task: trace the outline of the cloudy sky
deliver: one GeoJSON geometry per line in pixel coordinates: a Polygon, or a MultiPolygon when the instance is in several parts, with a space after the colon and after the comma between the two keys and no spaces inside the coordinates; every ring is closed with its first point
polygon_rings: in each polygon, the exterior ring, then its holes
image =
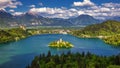
{"type": "Polygon", "coordinates": [[[76,17],[82,14],[87,14],[92,16],[96,18],[103,19],[105,19],[111,17],[120,16],[120,0],[0,0],[0,9],[3,9],[14,15],[18,15],[23,14],[27,12],[34,14],[40,15],[45,17],[56,18],[65,18],[76,17]]]}

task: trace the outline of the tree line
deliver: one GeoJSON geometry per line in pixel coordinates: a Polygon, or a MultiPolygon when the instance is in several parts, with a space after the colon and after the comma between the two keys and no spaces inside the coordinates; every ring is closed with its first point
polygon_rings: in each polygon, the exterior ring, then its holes
{"type": "Polygon", "coordinates": [[[109,56],[100,56],[92,54],[88,52],[89,53],[83,53],[85,52],[81,53],[74,53],[74,54],[69,51],[69,52],[65,54],[65,53],[60,54],[62,55],[55,54],[57,55],[51,55],[51,54],[50,50],[47,54],[43,54],[45,53],[38,55],[40,56],[36,56],[32,62],[30,66],[29,64],[26,68],[120,68],[120,54],[111,56],[107,57],[109,56]]]}

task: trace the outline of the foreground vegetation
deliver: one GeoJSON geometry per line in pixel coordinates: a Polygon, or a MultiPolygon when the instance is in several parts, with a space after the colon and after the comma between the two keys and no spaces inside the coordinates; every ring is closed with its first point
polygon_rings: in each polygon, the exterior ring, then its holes
{"type": "Polygon", "coordinates": [[[120,68],[120,54],[116,56],[112,56],[108,57],[104,56],[99,56],[89,53],[89,51],[86,55],[84,52],[81,54],[79,53],[73,54],[70,52],[69,52],[66,54],[62,53],[64,54],[58,55],[51,55],[51,54],[50,50],[47,55],[43,54],[40,54],[40,56],[36,56],[32,62],[31,65],[30,65],[25,68],[120,68]]]}
{"type": "Polygon", "coordinates": [[[111,21],[106,21],[100,24],[96,24],[92,25],[86,27],[81,30],[75,30],[71,31],[71,33],[69,34],[71,34],[78,37],[91,38],[99,38],[103,39],[104,42],[110,44],[117,46],[120,46],[120,38],[119,40],[120,36],[120,22],[116,21],[113,21],[109,20],[111,21]]]}

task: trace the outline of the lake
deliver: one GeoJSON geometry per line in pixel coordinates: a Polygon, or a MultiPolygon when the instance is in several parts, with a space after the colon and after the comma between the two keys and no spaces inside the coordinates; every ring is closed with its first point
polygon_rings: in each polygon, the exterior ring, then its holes
{"type": "Polygon", "coordinates": [[[78,52],[83,53],[81,52],[86,52],[90,51],[88,52],[98,55],[106,55],[104,56],[116,55],[120,53],[120,48],[113,47],[109,45],[104,43],[102,40],[94,38],[90,39],[84,38],[78,38],[71,35],[55,34],[45,34],[41,35],[37,35],[29,37],[25,39],[23,39],[19,41],[3,44],[0,44],[0,68],[24,68],[29,64],[30,64],[32,60],[33,60],[35,56],[40,54],[41,53],[46,53],[50,50],[52,54],[60,54],[64,52],[66,53],[66,52],[70,51],[74,53],[78,52]],[[53,41],[58,40],[60,39],[61,38],[65,41],[67,41],[71,42],[74,46],[74,48],[68,49],[53,49],[48,47],[48,44],[53,41]]]}

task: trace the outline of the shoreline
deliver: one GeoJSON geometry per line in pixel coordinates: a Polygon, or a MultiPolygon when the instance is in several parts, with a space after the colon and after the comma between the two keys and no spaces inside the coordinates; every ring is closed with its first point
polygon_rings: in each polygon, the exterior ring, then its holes
{"type": "MultiPolygon", "coordinates": [[[[41,35],[54,34],[59,34],[66,35],[70,35],[74,36],[78,38],[85,38],[89,39],[94,38],[101,39],[104,43],[109,44],[113,46],[117,46],[111,43],[106,42],[105,38],[106,39],[110,37],[115,36],[113,35],[109,36],[111,35],[107,36],[100,35],[98,36],[93,36],[81,34],[79,35],[75,35],[73,31],[71,30],[66,30],[62,29],[56,30],[49,30],[51,31],[47,30],[38,30],[40,29],[36,30],[32,29],[33,30],[22,30],[22,31],[27,33],[24,34],[23,32],[23,36],[21,31],[21,36],[16,36],[15,38],[13,34],[13,39],[11,36],[10,38],[12,39],[9,39],[9,38],[2,42],[0,40],[0,44],[5,43],[17,41],[22,40],[22,39],[36,35],[41,35]]],[[[120,34],[116,34],[116,35],[120,35],[120,34]]],[[[12,30],[11,28],[10,30],[12,30]]],[[[3,31],[4,31],[4,30],[3,29],[3,31]]],[[[8,37],[9,37],[9,36],[8,35],[8,37]]],[[[109,40],[108,39],[108,41],[109,41],[109,40]]]]}

